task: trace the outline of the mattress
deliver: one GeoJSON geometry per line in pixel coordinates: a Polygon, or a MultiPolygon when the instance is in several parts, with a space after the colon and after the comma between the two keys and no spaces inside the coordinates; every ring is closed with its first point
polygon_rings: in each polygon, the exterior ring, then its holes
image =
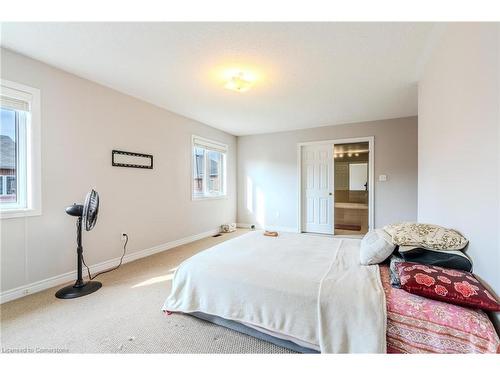
{"type": "Polygon", "coordinates": [[[278,334],[293,338],[299,345],[319,346],[322,353],[381,353],[386,351],[386,318],[385,297],[378,266],[365,267],[359,264],[360,239],[337,239],[329,237],[289,233],[283,233],[277,238],[264,236],[260,231],[254,231],[224,242],[191,257],[178,267],[173,278],[171,291],[163,306],[164,311],[189,313],[198,312],[246,324],[262,332],[278,334]]]}
{"type": "MultiPolygon", "coordinates": [[[[387,301],[387,353],[392,354],[453,353],[500,353],[500,341],[492,323],[484,311],[466,308],[410,294],[404,290],[391,287],[389,277],[389,270],[387,266],[381,266],[380,270],[387,301]]],[[[192,313],[193,316],[286,348],[299,353],[319,353],[320,348],[316,345],[304,344],[292,337],[267,330],[263,330],[258,327],[201,313],[192,313]]]]}

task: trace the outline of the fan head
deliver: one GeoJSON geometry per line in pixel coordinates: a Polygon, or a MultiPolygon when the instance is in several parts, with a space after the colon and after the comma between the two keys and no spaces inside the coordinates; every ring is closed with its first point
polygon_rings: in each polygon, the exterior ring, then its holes
{"type": "Polygon", "coordinates": [[[97,221],[98,212],[99,206],[99,194],[94,190],[92,190],[87,194],[83,208],[83,216],[82,218],[84,227],[86,231],[92,230],[95,225],[97,221]]]}
{"type": "Polygon", "coordinates": [[[71,206],[68,206],[65,210],[68,215],[72,216],[79,217],[83,216],[83,205],[79,205],[75,203],[71,206]]]}

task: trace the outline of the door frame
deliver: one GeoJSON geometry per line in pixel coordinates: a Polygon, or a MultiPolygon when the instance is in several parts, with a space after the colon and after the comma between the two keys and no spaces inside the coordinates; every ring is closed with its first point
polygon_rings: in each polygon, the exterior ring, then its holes
{"type": "MultiPolygon", "coordinates": [[[[368,230],[373,230],[375,225],[374,218],[374,190],[375,186],[374,181],[374,166],[375,136],[367,136],[365,137],[345,138],[328,140],[297,143],[297,176],[298,180],[297,213],[297,232],[302,233],[303,226],[302,223],[302,148],[306,146],[326,144],[330,144],[333,148],[335,144],[343,144],[364,142],[368,142],[369,150],[369,172],[368,185],[369,193],[368,226],[368,230]]],[[[334,191],[334,169],[335,165],[333,161],[331,174],[332,178],[332,187],[334,191]]],[[[335,226],[335,221],[334,217],[335,213],[333,207],[332,212],[332,220],[333,226],[335,226]]],[[[333,229],[332,233],[334,233],[334,227],[333,229]]]]}

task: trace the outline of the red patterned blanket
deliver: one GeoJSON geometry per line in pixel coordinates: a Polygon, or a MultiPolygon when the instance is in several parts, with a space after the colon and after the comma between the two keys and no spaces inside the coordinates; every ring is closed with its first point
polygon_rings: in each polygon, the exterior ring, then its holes
{"type": "Polygon", "coordinates": [[[411,294],[401,289],[390,287],[389,268],[381,265],[380,270],[387,301],[387,353],[500,353],[500,339],[486,313],[480,310],[475,310],[446,303],[411,294]]]}

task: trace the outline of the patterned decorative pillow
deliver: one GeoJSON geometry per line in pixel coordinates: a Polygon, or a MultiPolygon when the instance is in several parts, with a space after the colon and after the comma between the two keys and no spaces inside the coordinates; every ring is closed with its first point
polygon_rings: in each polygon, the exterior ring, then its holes
{"type": "Polygon", "coordinates": [[[391,235],[393,243],[400,246],[414,246],[432,250],[460,250],[465,248],[469,241],[457,231],[445,228],[437,225],[405,222],[406,223],[393,224],[385,226],[384,230],[391,235]]]}
{"type": "Polygon", "coordinates": [[[410,293],[453,304],[491,311],[500,311],[500,304],[490,292],[469,272],[409,262],[396,263],[396,268],[398,272],[402,289],[410,293]]]}

